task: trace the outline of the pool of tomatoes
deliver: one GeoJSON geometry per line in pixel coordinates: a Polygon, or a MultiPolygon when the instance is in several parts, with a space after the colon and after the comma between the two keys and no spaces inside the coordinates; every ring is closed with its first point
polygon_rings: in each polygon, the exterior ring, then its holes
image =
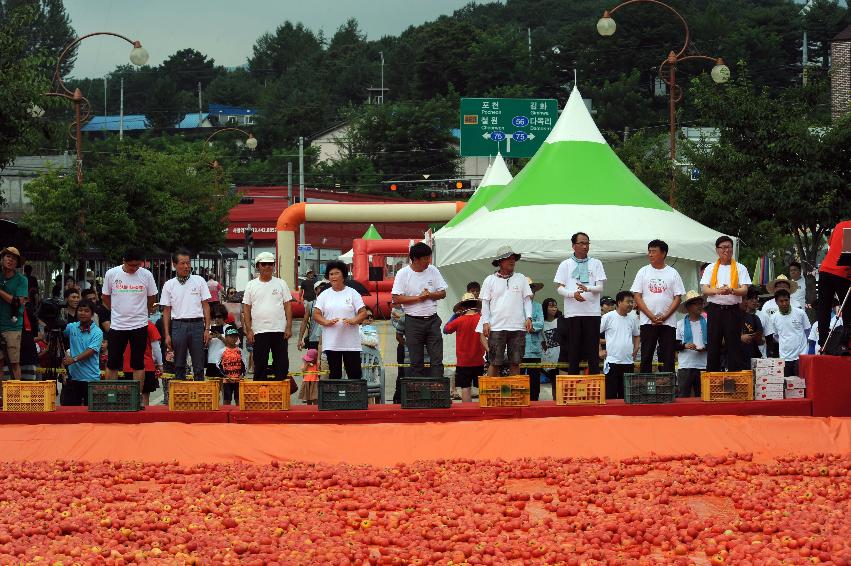
{"type": "Polygon", "coordinates": [[[243,565],[526,564],[851,564],[851,455],[816,455],[755,462],[751,455],[733,453],[721,456],[657,456],[619,460],[535,458],[506,461],[456,460],[425,461],[386,468],[297,462],[201,464],[72,461],[0,463],[0,564],[239,564],[243,565]]]}

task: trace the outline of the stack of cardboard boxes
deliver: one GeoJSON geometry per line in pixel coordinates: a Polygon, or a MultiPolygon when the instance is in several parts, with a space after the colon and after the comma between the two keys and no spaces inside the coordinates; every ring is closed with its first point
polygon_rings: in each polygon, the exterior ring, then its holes
{"type": "Polygon", "coordinates": [[[785,384],[784,395],[786,399],[795,398],[804,398],[805,394],[806,382],[804,377],[785,377],[785,384]]]}
{"type": "Polygon", "coordinates": [[[752,368],[754,375],[754,400],[784,400],[785,386],[784,373],[785,363],[782,359],[766,358],[752,359],[752,368]]]}

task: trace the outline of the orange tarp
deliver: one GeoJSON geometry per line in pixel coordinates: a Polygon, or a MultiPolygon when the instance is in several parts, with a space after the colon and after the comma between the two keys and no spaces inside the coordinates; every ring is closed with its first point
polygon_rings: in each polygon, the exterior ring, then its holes
{"type": "Polygon", "coordinates": [[[387,465],[424,459],[457,458],[587,457],[598,456],[616,458],[653,454],[753,452],[763,459],[786,454],[851,453],[851,418],[777,417],[742,416],[649,417],[591,416],[585,417],[499,420],[416,424],[310,424],[306,425],[278,424],[261,425],[159,423],[133,424],[7,425],[0,427],[0,460],[23,461],[69,459],[96,461],[105,459],[155,461],[176,460],[183,464],[234,460],[258,463],[288,459],[318,462],[387,465]]]}

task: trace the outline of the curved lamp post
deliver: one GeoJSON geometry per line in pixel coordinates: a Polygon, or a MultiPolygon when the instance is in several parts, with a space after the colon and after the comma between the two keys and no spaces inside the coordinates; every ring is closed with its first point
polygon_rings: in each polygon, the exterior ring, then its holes
{"type": "Polygon", "coordinates": [[[714,83],[721,84],[727,82],[730,77],[730,71],[721,58],[708,57],[697,53],[692,47],[688,25],[685,19],[673,8],[667,4],[658,0],[628,0],[604,12],[603,16],[597,21],[597,32],[603,36],[610,36],[614,34],[617,28],[616,23],[611,15],[624,6],[641,3],[652,4],[665,8],[676,16],[682,24],[685,36],[683,45],[677,53],[671,50],[666,58],[659,66],[659,77],[667,85],[669,94],[670,154],[672,172],[670,202],[673,208],[676,204],[676,178],[675,173],[676,151],[676,103],[682,99],[682,91],[676,83],[676,67],[678,63],[693,60],[704,60],[715,64],[710,72],[714,83]],[[667,78],[664,71],[667,65],[667,78]],[[685,54],[690,50],[692,54],[685,54]]]}
{"type": "Polygon", "coordinates": [[[70,51],[83,40],[95,36],[104,35],[116,37],[130,43],[133,47],[130,52],[129,58],[132,64],[139,66],[146,64],[150,56],[138,40],[132,40],[120,34],[109,32],[94,32],[80,37],[74,40],[65,47],[58,57],[54,73],[52,91],[44,94],[48,96],[56,96],[64,98],[73,102],[75,106],[75,122],[71,125],[74,129],[72,134],[69,126],[69,136],[76,140],[76,183],[81,184],[83,179],[82,168],[82,147],[81,126],[91,115],[89,101],[82,95],[80,89],[76,88],[73,92],[68,89],[62,79],[60,68],[63,61],[70,51]],[[85,114],[81,116],[81,108],[85,102],[85,114]]]}
{"type": "MultiPolygon", "coordinates": [[[[204,140],[205,150],[208,143],[217,135],[223,132],[233,131],[241,133],[246,136],[245,145],[249,150],[253,151],[257,148],[258,142],[252,133],[246,131],[239,128],[231,127],[216,130],[204,140]]],[[[221,177],[220,171],[223,169],[217,160],[213,160],[210,165],[216,173],[214,180],[217,187],[221,177]]]]}

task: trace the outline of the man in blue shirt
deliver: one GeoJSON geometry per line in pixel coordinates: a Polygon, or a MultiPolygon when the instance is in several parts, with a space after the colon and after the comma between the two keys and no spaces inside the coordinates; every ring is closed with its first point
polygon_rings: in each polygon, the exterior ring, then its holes
{"type": "Polygon", "coordinates": [[[103,339],[103,334],[100,328],[92,323],[94,304],[88,300],[84,300],[79,303],[77,310],[78,321],[67,325],[64,332],[70,344],[70,354],[64,358],[63,363],[68,373],[68,378],[63,386],[61,401],[63,405],[70,406],[86,405],[88,401],[88,383],[94,381],[99,381],[100,377],[99,356],[103,339]]]}

